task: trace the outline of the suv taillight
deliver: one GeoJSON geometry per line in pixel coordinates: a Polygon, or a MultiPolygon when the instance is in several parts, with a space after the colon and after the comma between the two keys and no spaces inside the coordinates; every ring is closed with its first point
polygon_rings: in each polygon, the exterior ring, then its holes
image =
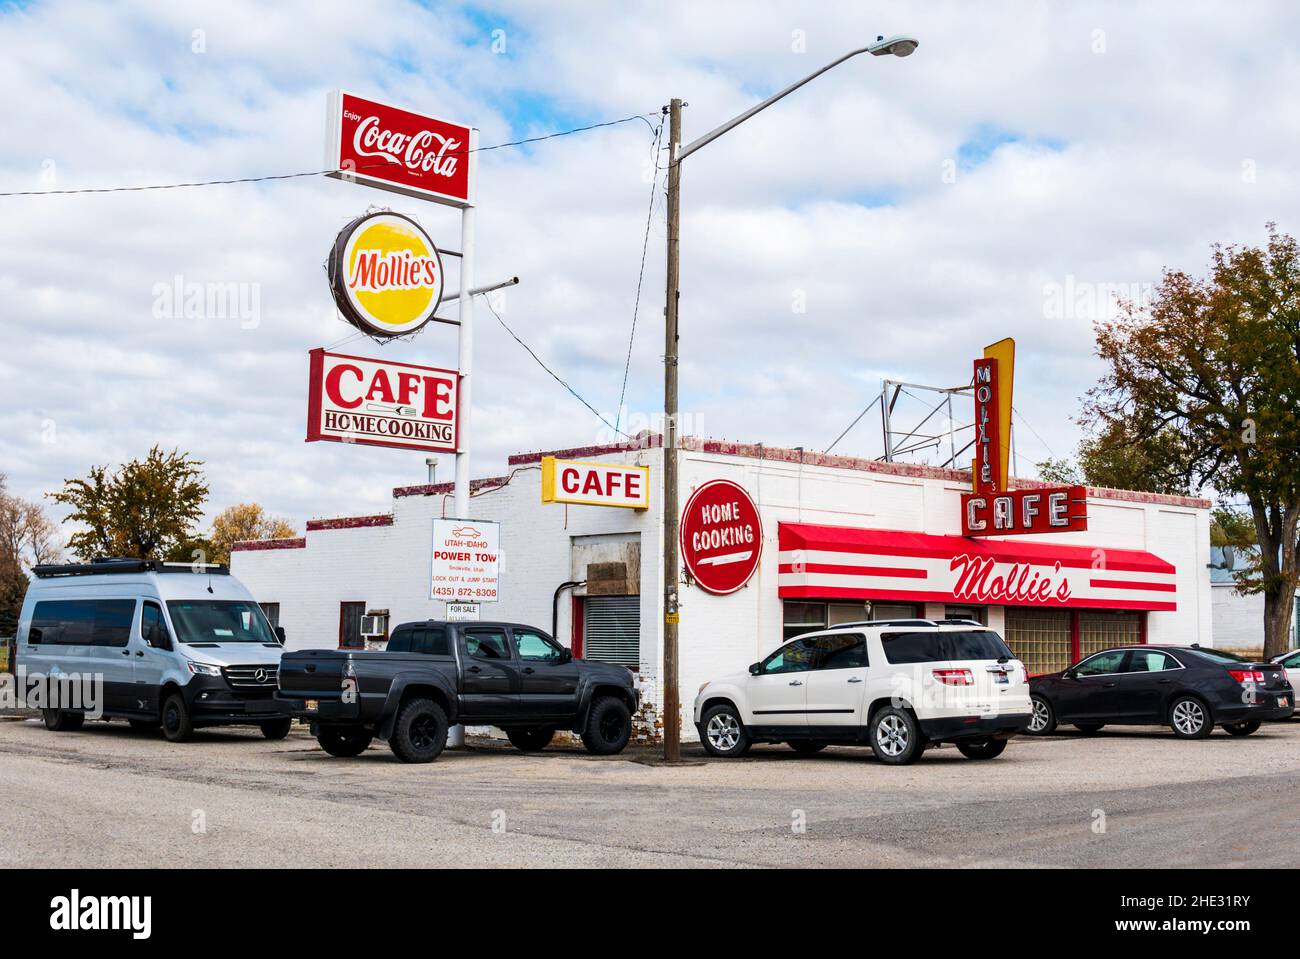
{"type": "Polygon", "coordinates": [[[1258,684],[1263,684],[1265,680],[1264,673],[1258,670],[1250,670],[1230,669],[1229,672],[1233,679],[1243,685],[1258,684]]]}
{"type": "Polygon", "coordinates": [[[971,670],[962,668],[956,669],[936,669],[932,671],[934,677],[942,684],[953,686],[968,686],[973,685],[973,676],[971,670]]]}

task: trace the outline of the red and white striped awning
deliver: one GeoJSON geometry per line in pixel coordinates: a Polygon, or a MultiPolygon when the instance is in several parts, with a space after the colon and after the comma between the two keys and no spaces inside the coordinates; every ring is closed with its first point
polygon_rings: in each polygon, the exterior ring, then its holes
{"type": "Polygon", "coordinates": [[[786,598],[853,599],[885,599],[995,605],[1165,611],[1176,611],[1176,567],[1151,553],[1137,550],[1010,540],[977,539],[900,531],[789,523],[779,523],[779,595],[786,598]]]}

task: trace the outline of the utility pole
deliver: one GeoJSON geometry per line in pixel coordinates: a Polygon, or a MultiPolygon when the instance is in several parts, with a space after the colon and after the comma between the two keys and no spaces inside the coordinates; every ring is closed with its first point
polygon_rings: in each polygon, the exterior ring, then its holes
{"type": "Polygon", "coordinates": [[[678,545],[680,519],[678,497],[679,488],[677,450],[678,440],[678,334],[680,203],[680,170],[678,153],[681,139],[681,99],[673,98],[668,109],[669,117],[667,192],[667,288],[665,314],[665,383],[663,447],[664,508],[663,561],[664,572],[663,689],[664,760],[671,762],[680,760],[680,698],[678,682],[679,594],[680,575],[678,545]]]}

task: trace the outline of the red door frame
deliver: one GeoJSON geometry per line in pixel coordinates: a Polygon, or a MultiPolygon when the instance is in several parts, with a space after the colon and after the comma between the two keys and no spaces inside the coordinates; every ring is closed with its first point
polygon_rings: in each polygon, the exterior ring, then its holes
{"type": "Polygon", "coordinates": [[[581,658],[583,650],[585,619],[585,607],[584,598],[579,596],[572,596],[571,628],[571,647],[572,655],[576,658],[581,658]]]}
{"type": "Polygon", "coordinates": [[[340,608],[338,634],[338,649],[345,649],[343,631],[347,607],[352,606],[352,607],[359,606],[362,608],[362,615],[364,615],[364,611],[367,604],[364,600],[360,602],[340,602],[340,608]]]}

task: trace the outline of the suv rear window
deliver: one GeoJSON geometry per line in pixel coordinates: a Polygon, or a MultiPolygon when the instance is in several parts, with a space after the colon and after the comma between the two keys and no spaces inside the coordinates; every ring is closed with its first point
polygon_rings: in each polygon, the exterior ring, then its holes
{"type": "Polygon", "coordinates": [[[927,631],[922,632],[900,632],[882,633],[881,640],[886,657],[891,664],[903,664],[946,661],[995,660],[1014,656],[996,631],[973,631],[945,632],[927,631]]]}

